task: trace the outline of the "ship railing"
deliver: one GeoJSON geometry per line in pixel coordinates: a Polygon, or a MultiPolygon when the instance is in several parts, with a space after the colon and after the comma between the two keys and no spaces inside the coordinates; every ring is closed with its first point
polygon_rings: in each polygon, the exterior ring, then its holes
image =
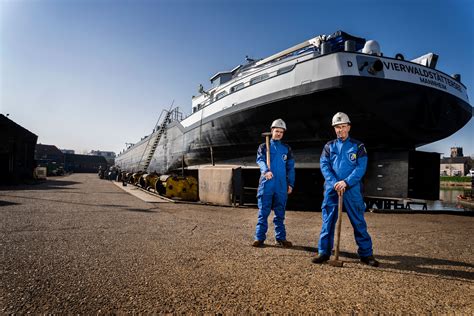
{"type": "MultiPolygon", "coordinates": [[[[234,93],[264,81],[272,79],[280,75],[293,71],[297,63],[288,59],[288,63],[282,62],[273,64],[273,63],[268,64],[260,69],[256,69],[240,78],[232,80],[217,88],[212,88],[205,99],[196,106],[194,112],[198,111],[234,93]]],[[[314,54],[314,50],[304,53],[308,55],[314,54]]]]}
{"type": "Polygon", "coordinates": [[[177,121],[178,122],[182,121],[185,117],[183,113],[180,109],[179,107],[175,107],[175,108],[171,110],[171,113],[169,118],[169,122],[177,121]]]}
{"type": "Polygon", "coordinates": [[[205,97],[202,101],[195,105],[193,103],[193,113],[202,109],[221,99],[226,97],[231,94],[258,83],[292,71],[299,58],[308,55],[318,56],[326,54],[329,52],[352,51],[359,51],[364,47],[365,39],[352,36],[342,31],[338,31],[328,36],[321,35],[303,42],[276,54],[256,62],[252,62],[242,67],[234,74],[232,79],[219,86],[213,88],[205,92],[201,85],[200,93],[205,97]],[[346,42],[351,42],[354,46],[348,45],[347,51],[345,47],[346,42]],[[291,64],[284,64],[292,60],[297,60],[291,64]],[[326,46],[326,53],[323,51],[326,46]]]}

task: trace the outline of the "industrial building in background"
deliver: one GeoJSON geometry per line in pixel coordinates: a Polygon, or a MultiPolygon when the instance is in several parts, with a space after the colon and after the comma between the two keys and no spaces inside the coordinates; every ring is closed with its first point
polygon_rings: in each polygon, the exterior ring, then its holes
{"type": "Polygon", "coordinates": [[[64,154],[57,147],[53,145],[37,144],[35,150],[35,158],[38,167],[42,167],[46,168],[47,176],[64,175],[64,154]]]}
{"type": "Polygon", "coordinates": [[[60,149],[63,154],[75,154],[75,150],[69,149],[60,149]]]}
{"type": "Polygon", "coordinates": [[[110,151],[92,150],[91,150],[89,154],[89,155],[96,156],[101,156],[105,158],[108,164],[109,165],[111,166],[115,164],[115,159],[116,155],[115,152],[110,151]]]}
{"type": "Polygon", "coordinates": [[[440,176],[464,176],[469,174],[470,170],[473,166],[471,157],[465,157],[463,154],[463,147],[451,147],[451,156],[449,157],[442,158],[440,164],[440,176]]]}
{"type": "Polygon", "coordinates": [[[99,168],[105,170],[109,166],[105,157],[101,156],[84,155],[76,154],[64,154],[65,158],[65,168],[66,172],[83,173],[94,173],[98,172],[99,168]]]}
{"type": "Polygon", "coordinates": [[[7,116],[0,114],[0,183],[4,184],[11,183],[16,183],[26,179],[32,179],[35,166],[34,155],[35,147],[38,136],[9,119],[7,116]]]}
{"type": "Polygon", "coordinates": [[[100,166],[103,170],[104,169],[111,165],[107,161],[105,157],[97,155],[83,155],[71,153],[64,153],[64,150],[59,149],[53,145],[36,144],[35,159],[37,160],[38,166],[47,168],[47,175],[50,176],[61,175],[66,172],[67,173],[73,172],[76,173],[94,173],[98,171],[100,166]]]}

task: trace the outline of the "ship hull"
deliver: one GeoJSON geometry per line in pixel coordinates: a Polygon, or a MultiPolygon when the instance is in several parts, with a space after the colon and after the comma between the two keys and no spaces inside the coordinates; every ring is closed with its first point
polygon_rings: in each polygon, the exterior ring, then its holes
{"type": "Polygon", "coordinates": [[[250,73],[239,76],[212,91],[217,95],[226,94],[221,98],[214,98],[207,93],[193,99],[193,114],[180,122],[175,121],[167,125],[164,134],[160,136],[155,132],[117,157],[116,162],[121,168],[130,171],[144,170],[144,157],[152,156],[147,172],[167,173],[177,169],[205,164],[234,164],[255,167],[256,146],[263,142],[262,133],[269,131],[269,126],[274,119],[282,118],[288,127],[283,140],[291,146],[295,155],[297,168],[317,168],[321,150],[324,144],[334,138],[334,131],[330,124],[332,116],[339,111],[347,113],[352,121],[351,136],[365,143],[369,151],[408,151],[420,146],[448,137],[463,127],[473,117],[465,86],[440,71],[402,60],[347,52],[339,52],[320,56],[308,54],[268,66],[257,68],[250,73]],[[254,84],[252,79],[264,75],[269,78],[254,84]],[[154,152],[150,145],[159,136],[159,143],[154,152]],[[231,90],[237,85],[243,85],[243,89],[236,91],[231,90]]]}
{"type": "MultiPolygon", "coordinates": [[[[167,173],[180,168],[212,163],[217,164],[233,164],[255,166],[256,147],[263,141],[261,133],[269,130],[270,123],[277,118],[282,118],[289,128],[283,139],[294,150],[297,167],[317,168],[322,147],[328,141],[334,138],[334,132],[330,124],[332,116],[339,111],[345,112],[350,116],[352,124],[351,136],[364,142],[369,151],[395,151],[412,150],[416,147],[448,137],[464,126],[472,117],[472,108],[466,101],[440,89],[384,78],[352,76],[339,76],[300,85],[273,93],[229,107],[213,115],[208,116],[189,126],[185,127],[178,122],[170,124],[160,141],[148,168],[149,172],[167,173]]],[[[147,146],[143,143],[128,151],[128,156],[117,159],[118,164],[124,169],[135,171],[139,170],[138,163],[147,146]]],[[[149,139],[157,136],[153,133],[149,139]]]]}

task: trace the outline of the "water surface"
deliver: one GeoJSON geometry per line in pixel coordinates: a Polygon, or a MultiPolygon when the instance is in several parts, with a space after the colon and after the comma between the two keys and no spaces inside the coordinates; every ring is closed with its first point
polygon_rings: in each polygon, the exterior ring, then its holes
{"type": "MultiPolygon", "coordinates": [[[[440,197],[439,195],[440,200],[434,201],[426,201],[427,203],[428,210],[455,210],[459,211],[461,210],[470,211],[474,211],[474,209],[466,206],[464,206],[458,203],[457,198],[458,195],[464,195],[464,189],[455,187],[456,188],[441,188],[440,191],[440,197]]],[[[414,206],[411,208],[416,210],[421,209],[421,206],[414,206]]]]}

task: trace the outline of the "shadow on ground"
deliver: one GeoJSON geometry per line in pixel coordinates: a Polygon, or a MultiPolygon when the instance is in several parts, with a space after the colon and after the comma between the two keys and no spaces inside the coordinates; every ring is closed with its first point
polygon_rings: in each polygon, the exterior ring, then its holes
{"type": "Polygon", "coordinates": [[[139,212],[148,213],[155,212],[155,210],[156,208],[145,209],[137,208],[126,208],[125,210],[133,212],[139,212]]]}
{"type": "MultiPolygon", "coordinates": [[[[463,279],[468,280],[474,280],[474,272],[455,269],[460,267],[466,269],[474,269],[474,265],[469,263],[443,259],[425,257],[421,257],[398,255],[393,256],[385,255],[377,255],[376,258],[381,261],[380,267],[376,269],[393,269],[408,272],[412,272],[437,276],[463,279]]],[[[305,246],[295,245],[291,248],[284,248],[278,245],[265,243],[264,247],[287,249],[297,251],[302,251],[309,252],[315,255],[318,253],[318,248],[309,246],[305,246]]],[[[356,253],[340,252],[340,260],[345,261],[348,263],[354,263],[354,259],[359,263],[359,257],[356,253]]]]}
{"type": "MultiPolygon", "coordinates": [[[[413,272],[438,276],[474,280],[474,272],[455,269],[457,268],[474,269],[474,265],[469,263],[451,260],[426,257],[409,256],[401,255],[376,255],[377,259],[382,261],[379,268],[384,269],[394,269],[409,272],[413,272]]],[[[355,259],[358,260],[359,258],[357,254],[345,252],[341,252],[341,261],[345,258],[355,259]]]]}
{"type": "Polygon", "coordinates": [[[26,190],[44,190],[71,189],[75,189],[68,187],[72,185],[80,184],[80,182],[73,181],[57,180],[48,180],[44,181],[39,181],[34,183],[28,184],[11,185],[5,186],[0,186],[0,191],[15,190],[13,191],[26,190]]]}
{"type": "Polygon", "coordinates": [[[307,246],[303,246],[293,245],[293,247],[289,248],[285,248],[279,245],[275,244],[268,243],[266,242],[263,247],[268,248],[266,247],[273,248],[277,248],[288,249],[292,250],[309,252],[313,253],[317,253],[318,249],[315,247],[307,246]]]}
{"type": "MultiPolygon", "coordinates": [[[[3,194],[0,196],[5,197],[18,198],[22,199],[43,201],[60,203],[65,204],[79,205],[86,206],[90,206],[100,208],[112,208],[118,211],[128,211],[135,212],[152,213],[159,209],[159,208],[155,206],[148,208],[132,208],[128,205],[110,204],[99,204],[79,202],[68,201],[55,199],[42,198],[25,196],[3,194]]],[[[20,203],[4,201],[0,201],[0,206],[5,206],[9,205],[22,204],[20,203]]]]}
{"type": "Polygon", "coordinates": [[[0,199],[0,207],[5,206],[16,205],[20,205],[21,203],[12,202],[6,201],[1,201],[0,199]]]}

